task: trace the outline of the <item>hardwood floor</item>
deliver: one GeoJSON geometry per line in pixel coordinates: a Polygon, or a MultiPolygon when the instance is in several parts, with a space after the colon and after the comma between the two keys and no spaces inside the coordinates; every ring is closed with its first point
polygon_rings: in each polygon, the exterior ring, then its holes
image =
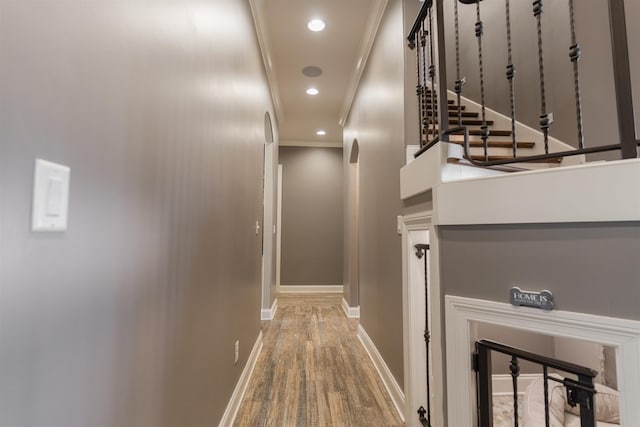
{"type": "Polygon", "coordinates": [[[234,426],[398,426],[403,425],[384,386],[367,354],[357,338],[358,319],[347,319],[341,306],[341,295],[315,295],[282,295],[278,297],[278,308],[275,318],[270,322],[265,323],[263,347],[244,399],[238,412],[234,426]]]}

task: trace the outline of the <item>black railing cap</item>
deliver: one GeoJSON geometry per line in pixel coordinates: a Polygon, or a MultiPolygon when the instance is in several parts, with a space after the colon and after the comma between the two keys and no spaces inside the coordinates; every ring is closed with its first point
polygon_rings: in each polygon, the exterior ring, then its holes
{"type": "Polygon", "coordinates": [[[504,344],[489,340],[481,339],[475,343],[479,346],[508,355],[515,356],[521,359],[550,367],[567,373],[594,378],[597,376],[598,372],[592,369],[583,366],[560,360],[535,354],[524,350],[508,346],[504,344]]]}
{"type": "Polygon", "coordinates": [[[433,5],[433,0],[425,0],[420,10],[411,30],[407,38],[410,43],[410,47],[414,43],[416,35],[420,28],[422,23],[425,19],[427,15],[428,11],[433,5]]]}

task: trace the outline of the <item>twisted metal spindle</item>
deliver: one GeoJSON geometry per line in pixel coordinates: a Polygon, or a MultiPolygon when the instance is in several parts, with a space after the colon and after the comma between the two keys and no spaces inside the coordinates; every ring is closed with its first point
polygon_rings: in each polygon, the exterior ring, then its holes
{"type": "Polygon", "coordinates": [[[506,77],[509,83],[510,97],[511,127],[513,158],[517,157],[516,119],[515,104],[515,81],[514,83],[515,75],[515,66],[512,59],[512,44],[511,29],[510,6],[510,0],[505,0],[506,23],[507,39],[507,56],[506,77]]]}
{"type": "Polygon", "coordinates": [[[454,88],[457,96],[457,103],[458,125],[460,126],[462,122],[462,118],[461,95],[465,81],[465,79],[461,78],[460,65],[460,45],[459,28],[459,24],[458,1],[454,1],[455,29],[455,40],[456,62],[456,79],[454,88]]]}
{"type": "Polygon", "coordinates": [[[513,399],[514,415],[514,427],[518,427],[518,390],[517,381],[520,371],[519,361],[516,356],[512,356],[510,366],[510,370],[512,378],[513,399]]]}
{"type": "Polygon", "coordinates": [[[574,87],[577,122],[578,140],[579,149],[584,149],[583,130],[582,115],[581,96],[579,78],[579,68],[578,64],[581,54],[580,45],[577,43],[576,36],[575,13],[574,8],[574,0],[569,0],[570,29],[571,35],[571,43],[569,55],[572,63],[573,63],[573,69],[574,87]]]}
{"type": "MultiPolygon", "coordinates": [[[[426,139],[425,143],[429,142],[431,134],[431,126],[433,122],[433,114],[430,118],[428,110],[431,100],[426,96],[430,92],[427,83],[427,55],[426,36],[428,31],[425,27],[425,22],[423,21],[421,25],[420,40],[420,47],[422,50],[422,75],[423,79],[422,83],[424,103],[425,115],[424,113],[426,128],[426,139]]],[[[433,93],[431,93],[431,98],[433,98],[433,93]]],[[[434,135],[435,133],[435,123],[434,125],[434,135]]]]}
{"type": "Polygon", "coordinates": [[[429,64],[428,73],[430,82],[431,100],[431,111],[432,121],[434,124],[434,139],[437,134],[437,132],[435,125],[438,116],[438,112],[436,100],[436,94],[434,81],[435,77],[434,52],[433,29],[433,24],[432,9],[429,9],[428,14],[428,24],[429,46],[429,64]]]}
{"type": "MultiPolygon", "coordinates": [[[[481,138],[483,142],[484,154],[484,160],[488,162],[488,143],[489,131],[486,119],[485,97],[484,78],[483,49],[482,49],[483,23],[481,19],[480,8],[480,0],[476,0],[476,15],[475,34],[478,41],[478,56],[479,64],[480,84],[481,106],[482,125],[481,128],[481,138]]],[[[462,120],[457,123],[462,126],[462,120]]]]}
{"type": "Polygon", "coordinates": [[[421,69],[420,65],[421,61],[421,54],[419,46],[417,42],[419,35],[420,34],[416,34],[414,39],[410,42],[410,47],[416,49],[416,71],[417,75],[416,92],[417,99],[418,105],[418,130],[419,144],[421,148],[426,144],[423,140],[424,127],[423,120],[424,120],[423,113],[423,94],[421,82],[422,77],[421,74],[421,69]]]}
{"type": "Polygon", "coordinates": [[[533,12],[537,22],[538,54],[541,103],[541,111],[539,124],[544,136],[545,155],[549,153],[549,142],[548,144],[549,129],[553,121],[553,114],[547,112],[546,99],[545,79],[544,72],[544,57],[542,33],[542,24],[543,2],[542,0],[533,0],[533,12]]]}
{"type": "Polygon", "coordinates": [[[548,366],[543,366],[544,389],[545,416],[545,427],[550,427],[549,404],[549,397],[548,374],[548,366]]]}

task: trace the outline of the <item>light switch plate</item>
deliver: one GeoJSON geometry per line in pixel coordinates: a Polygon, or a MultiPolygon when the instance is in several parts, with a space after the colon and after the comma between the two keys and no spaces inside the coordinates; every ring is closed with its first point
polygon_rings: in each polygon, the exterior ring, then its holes
{"type": "Polygon", "coordinates": [[[35,163],[32,217],[32,231],[63,231],[67,229],[70,173],[69,167],[46,161],[41,159],[36,159],[35,163]]]}

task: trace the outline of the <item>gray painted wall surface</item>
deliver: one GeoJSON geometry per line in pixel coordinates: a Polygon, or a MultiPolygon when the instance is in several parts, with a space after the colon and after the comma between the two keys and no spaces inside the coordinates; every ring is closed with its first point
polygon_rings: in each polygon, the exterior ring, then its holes
{"type": "Polygon", "coordinates": [[[473,226],[441,227],[441,277],[444,294],[508,302],[508,290],[513,286],[534,290],[548,289],[553,292],[557,309],[614,317],[640,320],[640,312],[636,306],[640,298],[640,266],[637,261],[640,250],[640,223],[519,225],[509,226],[473,226]]]}
{"type": "Polygon", "coordinates": [[[281,281],[281,285],[339,285],[342,281],[343,226],[343,171],[342,167],[343,155],[341,148],[292,147],[280,147],[280,162],[283,166],[281,281]]]}
{"type": "Polygon", "coordinates": [[[221,0],[214,2],[111,2],[25,1],[0,3],[0,344],[0,425],[27,427],[144,427],[173,426],[196,427],[218,424],[260,329],[260,236],[255,235],[255,221],[261,219],[263,116],[271,104],[247,2],[221,0]],[[30,233],[33,168],[36,157],[71,166],[69,230],[63,233],[30,233]],[[240,339],[240,361],[233,364],[233,342],[240,339]]]}
{"type": "MultiPolygon", "coordinates": [[[[618,141],[618,133],[607,0],[586,0],[575,3],[577,38],[582,50],[580,65],[585,141],[586,146],[606,145],[618,141]]],[[[551,128],[551,135],[569,144],[577,146],[576,112],[574,103],[573,72],[568,53],[570,44],[568,1],[544,2],[543,22],[545,61],[545,80],[548,112],[553,112],[555,121],[551,128]]],[[[511,2],[513,61],[516,66],[516,108],[518,120],[539,130],[540,101],[537,56],[536,20],[533,16],[531,2],[511,2]]],[[[483,53],[485,69],[486,98],[487,106],[506,115],[510,115],[508,83],[504,72],[507,64],[504,2],[482,2],[481,17],[484,24],[483,53]]],[[[461,77],[467,77],[463,95],[480,103],[477,45],[474,29],[476,6],[458,3],[460,16],[461,58],[461,77]]],[[[445,2],[445,16],[446,22],[448,86],[452,90],[456,79],[454,22],[453,2],[445,2]]],[[[630,22],[637,22],[639,9],[627,6],[630,22]]],[[[614,152],[592,157],[615,159],[619,158],[619,154],[614,152]]],[[[635,73],[635,87],[640,88],[640,74],[635,73]]],[[[638,30],[631,25],[630,37],[636,35],[638,30]]],[[[633,53],[633,37],[630,46],[637,64],[638,55],[633,53]]],[[[633,6],[633,2],[627,1],[628,6],[633,6]]]]}
{"type": "Polygon", "coordinates": [[[357,138],[360,148],[360,267],[359,271],[361,324],[373,341],[399,384],[403,385],[402,296],[401,238],[396,232],[396,217],[402,213],[400,198],[399,168],[404,164],[404,95],[403,26],[402,5],[400,0],[390,0],[344,131],[345,152],[350,152],[350,144],[357,138]]]}

